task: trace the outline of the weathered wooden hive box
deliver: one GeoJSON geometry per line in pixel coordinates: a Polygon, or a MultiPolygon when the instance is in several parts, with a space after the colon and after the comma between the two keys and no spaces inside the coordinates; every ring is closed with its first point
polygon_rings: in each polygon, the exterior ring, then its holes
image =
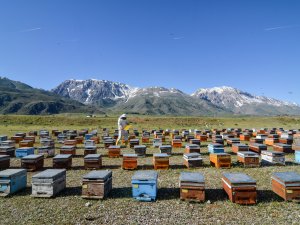
{"type": "Polygon", "coordinates": [[[22,157],[21,162],[21,167],[28,170],[29,171],[34,171],[42,169],[44,165],[44,155],[30,155],[22,157]]]}
{"type": "Polygon", "coordinates": [[[263,151],[266,151],[267,149],[267,145],[263,144],[254,143],[250,143],[249,146],[249,150],[260,154],[262,150],[263,151]]]}
{"type": "Polygon", "coordinates": [[[136,139],[136,136],[133,134],[129,134],[129,135],[128,139],[131,140],[132,139],[136,139]]]}
{"type": "Polygon", "coordinates": [[[232,152],[237,153],[243,151],[249,151],[249,146],[245,144],[243,144],[239,143],[241,144],[233,144],[232,147],[232,152]]]}
{"type": "Polygon", "coordinates": [[[200,146],[201,145],[201,141],[198,139],[190,139],[189,142],[191,144],[199,145],[200,146]]]}
{"type": "Polygon", "coordinates": [[[27,173],[26,169],[5,169],[7,170],[0,171],[0,196],[7,196],[11,194],[15,193],[26,188],[27,182],[27,173]]]}
{"type": "Polygon", "coordinates": [[[76,146],[72,145],[64,145],[60,147],[60,154],[70,154],[75,156],[76,154],[76,146]]]}
{"type": "Polygon", "coordinates": [[[85,156],[89,154],[96,154],[97,152],[97,147],[95,146],[85,146],[84,149],[84,154],[85,156]]]}
{"type": "Polygon", "coordinates": [[[147,148],[145,145],[135,145],[134,147],[135,155],[136,153],[138,157],[144,157],[146,156],[146,152],[147,148]]]}
{"type": "Polygon", "coordinates": [[[273,173],[271,179],[272,186],[272,190],[286,201],[290,201],[294,200],[299,202],[300,200],[300,174],[295,172],[276,172],[278,173],[273,173]]]}
{"type": "Polygon", "coordinates": [[[169,167],[169,155],[165,153],[155,153],[157,154],[153,154],[153,161],[154,169],[168,169],[169,167]]]}
{"type": "Polygon", "coordinates": [[[187,168],[200,167],[201,167],[203,163],[203,159],[201,157],[200,153],[194,152],[192,153],[185,153],[183,156],[184,164],[187,168]]]}
{"type": "Polygon", "coordinates": [[[237,153],[237,158],[238,162],[243,163],[244,167],[259,167],[260,165],[259,159],[259,155],[256,153],[249,151],[242,151],[237,153]]]}
{"type": "Polygon", "coordinates": [[[109,158],[121,157],[120,156],[121,152],[121,147],[119,146],[114,145],[110,145],[108,149],[108,154],[109,158]]]}
{"type": "Polygon", "coordinates": [[[10,156],[8,155],[0,155],[0,170],[8,169],[10,166],[10,156]]]}
{"type": "Polygon", "coordinates": [[[222,179],[222,184],[225,191],[229,197],[230,201],[234,203],[247,205],[256,204],[257,199],[256,182],[254,179],[247,175],[243,173],[224,173],[222,179]]]}
{"type": "Polygon", "coordinates": [[[13,147],[15,148],[15,141],[11,140],[5,140],[7,141],[2,141],[0,144],[0,146],[4,146],[13,147]]]}
{"type": "Polygon", "coordinates": [[[33,147],[34,145],[33,141],[31,140],[23,140],[19,142],[19,147],[33,147]]]}
{"type": "Polygon", "coordinates": [[[170,145],[163,145],[159,147],[160,149],[160,153],[165,153],[169,155],[170,157],[172,154],[172,146],[170,145]]]}
{"type": "Polygon", "coordinates": [[[149,143],[150,141],[150,136],[148,135],[143,135],[142,138],[142,143],[149,143]]]}
{"type": "Polygon", "coordinates": [[[75,140],[65,140],[64,143],[65,146],[75,146],[76,148],[77,145],[77,141],[75,140]]]}
{"type": "Polygon", "coordinates": [[[181,148],[182,146],[182,140],[180,139],[172,139],[172,147],[177,148],[181,148]]]}
{"type": "Polygon", "coordinates": [[[292,150],[297,151],[299,151],[300,149],[300,145],[297,145],[293,144],[292,146],[292,150]]]}
{"type": "Polygon", "coordinates": [[[12,136],[10,139],[14,141],[16,142],[14,143],[20,144],[18,143],[24,139],[22,136],[12,136]]]}
{"type": "Polygon", "coordinates": [[[15,154],[17,158],[23,158],[24,156],[33,155],[34,153],[34,148],[32,147],[24,147],[16,149],[15,154]]]}
{"type": "Polygon", "coordinates": [[[94,140],[86,140],[85,139],[84,144],[85,147],[90,146],[96,146],[96,145],[94,140]]]}
{"type": "Polygon", "coordinates": [[[132,139],[129,141],[130,147],[130,148],[134,148],[134,146],[139,145],[139,139],[132,139]]]}
{"type": "Polygon", "coordinates": [[[10,157],[14,157],[15,155],[15,147],[5,146],[0,146],[0,155],[9,155],[10,157]]]}
{"type": "Polygon", "coordinates": [[[55,154],[55,148],[48,146],[41,146],[43,147],[38,147],[38,154],[44,155],[44,157],[53,157],[55,154]]]}
{"type": "Polygon", "coordinates": [[[125,169],[137,169],[137,164],[138,166],[137,161],[138,155],[136,154],[123,154],[123,159],[122,168],[125,169]]]}
{"type": "Polygon", "coordinates": [[[59,154],[54,157],[53,158],[53,168],[60,169],[68,169],[72,167],[72,154],[59,154]]]}
{"type": "Polygon", "coordinates": [[[292,150],[292,146],[287,144],[277,143],[273,145],[273,149],[274,151],[278,151],[286,153],[293,153],[294,151],[292,150]]]}
{"type": "Polygon", "coordinates": [[[300,151],[298,150],[296,151],[295,152],[295,161],[296,163],[300,163],[300,151]]]}
{"type": "Polygon", "coordinates": [[[65,143],[64,142],[67,138],[67,136],[63,134],[59,134],[57,137],[57,142],[61,144],[65,143]]]}
{"type": "Polygon", "coordinates": [[[238,138],[231,138],[227,139],[227,144],[228,146],[232,146],[234,144],[239,144],[240,143],[240,139],[238,138]]]}
{"type": "Polygon", "coordinates": [[[46,170],[37,174],[32,177],[32,197],[43,197],[48,198],[56,196],[57,194],[66,188],[66,170],[64,169],[48,169],[46,170]]]}
{"type": "Polygon", "coordinates": [[[213,144],[209,144],[208,147],[208,152],[211,153],[224,153],[224,145],[220,144],[212,143],[213,144]]]}
{"type": "Polygon", "coordinates": [[[200,153],[200,146],[196,144],[187,144],[185,147],[185,152],[183,153],[200,153]]]}
{"type": "Polygon", "coordinates": [[[103,139],[104,146],[107,150],[110,146],[114,146],[115,144],[115,140],[110,137],[111,138],[108,138],[104,140],[103,139]]]}
{"type": "Polygon", "coordinates": [[[181,171],[179,180],[180,192],[180,198],[181,200],[185,200],[203,202],[205,201],[205,184],[204,177],[201,173],[193,172],[182,172],[181,171]]]}
{"type": "Polygon", "coordinates": [[[101,154],[89,154],[84,157],[84,165],[85,169],[100,169],[102,166],[102,159],[101,154]]]}
{"type": "Polygon", "coordinates": [[[162,144],[162,139],[160,138],[154,138],[153,141],[153,147],[157,147],[156,148],[161,146],[162,144]]]}
{"type": "Polygon", "coordinates": [[[230,168],[231,166],[231,155],[227,153],[211,153],[210,156],[210,161],[211,165],[216,167],[217,168],[230,168]]]}
{"type": "Polygon", "coordinates": [[[243,133],[242,135],[241,133],[239,137],[241,141],[250,141],[251,136],[247,133],[243,133]]]}
{"type": "Polygon", "coordinates": [[[133,198],[139,201],[146,201],[150,202],[151,201],[155,201],[157,197],[158,181],[157,183],[158,177],[158,173],[155,171],[136,171],[132,177],[132,182],[131,180],[132,186],[132,192],[133,198]]]}
{"type": "Polygon", "coordinates": [[[284,152],[272,151],[262,151],[261,154],[261,158],[262,164],[264,164],[269,165],[267,164],[274,165],[285,165],[285,154],[284,152]]]}
{"type": "Polygon", "coordinates": [[[82,198],[95,199],[104,199],[109,193],[112,189],[112,172],[107,170],[100,170],[96,171],[92,171],[87,174],[83,176],[82,185],[82,198]]]}
{"type": "Polygon", "coordinates": [[[76,143],[79,144],[83,144],[84,140],[84,137],[82,136],[77,136],[79,137],[75,137],[76,143]]]}
{"type": "Polygon", "coordinates": [[[40,141],[40,145],[43,146],[49,146],[55,148],[55,144],[54,140],[46,138],[42,138],[40,141]]]}
{"type": "Polygon", "coordinates": [[[136,137],[139,137],[139,131],[135,128],[134,130],[133,128],[133,132],[136,137]]]}

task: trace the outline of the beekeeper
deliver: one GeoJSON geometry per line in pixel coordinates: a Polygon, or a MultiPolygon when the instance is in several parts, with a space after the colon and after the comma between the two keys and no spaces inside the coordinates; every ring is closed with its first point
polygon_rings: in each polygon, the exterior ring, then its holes
{"type": "Polygon", "coordinates": [[[118,138],[116,144],[117,146],[118,144],[118,142],[123,138],[126,144],[127,144],[128,140],[128,131],[126,130],[125,129],[128,124],[129,124],[127,120],[125,119],[127,119],[126,114],[123,114],[119,117],[118,122],[118,131],[119,129],[118,138]]]}

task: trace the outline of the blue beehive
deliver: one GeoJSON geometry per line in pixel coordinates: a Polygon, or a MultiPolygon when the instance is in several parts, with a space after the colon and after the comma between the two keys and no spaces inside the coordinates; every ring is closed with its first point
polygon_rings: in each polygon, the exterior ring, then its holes
{"type": "Polygon", "coordinates": [[[85,134],[85,140],[90,140],[92,136],[93,138],[94,134],[90,133],[87,133],[89,134],[85,134]]]}
{"type": "Polygon", "coordinates": [[[224,153],[224,146],[222,144],[212,143],[214,144],[210,144],[209,143],[208,148],[209,153],[224,153]]]}
{"type": "Polygon", "coordinates": [[[5,135],[0,135],[0,142],[5,141],[7,141],[7,136],[5,135]]]}
{"type": "Polygon", "coordinates": [[[24,156],[33,155],[34,153],[34,147],[24,147],[16,149],[15,154],[17,158],[23,158],[24,156]]]}
{"type": "Polygon", "coordinates": [[[296,163],[300,163],[300,151],[295,151],[295,161],[296,163]]]}
{"type": "Polygon", "coordinates": [[[15,193],[21,190],[26,188],[27,180],[27,173],[26,169],[6,169],[8,170],[1,171],[0,174],[0,196],[7,196],[7,195],[15,193]]]}
{"type": "Polygon", "coordinates": [[[155,171],[138,171],[133,175],[132,180],[132,190],[133,198],[140,201],[154,201],[156,200],[157,192],[157,183],[158,173],[155,171]]]}

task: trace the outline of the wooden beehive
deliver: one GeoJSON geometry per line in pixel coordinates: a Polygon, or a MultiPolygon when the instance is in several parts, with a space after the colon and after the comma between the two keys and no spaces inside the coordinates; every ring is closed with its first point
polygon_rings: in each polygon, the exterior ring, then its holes
{"type": "Polygon", "coordinates": [[[259,144],[263,144],[264,143],[264,139],[256,138],[251,138],[250,140],[250,144],[255,143],[259,144]]]}
{"type": "Polygon", "coordinates": [[[92,171],[89,173],[83,176],[82,185],[82,198],[93,199],[104,199],[108,195],[112,188],[112,172],[107,170],[100,170],[96,171],[92,171]]]}
{"type": "Polygon", "coordinates": [[[239,144],[240,143],[240,139],[238,138],[231,138],[227,139],[227,144],[228,146],[232,146],[234,144],[239,144]]]}
{"type": "Polygon", "coordinates": [[[300,149],[300,145],[297,145],[293,144],[292,146],[292,150],[297,151],[299,151],[300,149]]]}
{"type": "Polygon", "coordinates": [[[137,164],[138,166],[137,161],[138,155],[136,154],[123,154],[123,158],[122,167],[124,169],[132,170],[130,169],[137,169],[137,164]]]}
{"type": "Polygon", "coordinates": [[[175,148],[181,148],[182,146],[182,140],[178,139],[173,139],[172,142],[172,147],[175,148]]]}
{"type": "Polygon", "coordinates": [[[143,135],[142,138],[142,143],[149,143],[150,141],[150,137],[148,135],[146,136],[143,135]]]}
{"type": "Polygon", "coordinates": [[[241,133],[239,137],[241,141],[250,141],[250,137],[252,137],[247,133],[243,133],[242,135],[241,133]]]}
{"type": "Polygon", "coordinates": [[[181,200],[185,200],[203,202],[205,201],[205,187],[204,176],[200,173],[192,172],[194,173],[188,172],[182,172],[181,171],[179,180],[180,192],[180,198],[181,200]]]}
{"type": "Polygon", "coordinates": [[[139,201],[145,201],[149,202],[151,201],[155,201],[157,196],[157,183],[158,173],[155,171],[136,171],[132,177],[132,182],[131,180],[132,188],[132,194],[133,198],[139,201]]]}
{"type": "Polygon", "coordinates": [[[201,145],[201,141],[198,139],[190,139],[189,142],[191,144],[199,145],[200,146],[201,145]]]}
{"type": "Polygon", "coordinates": [[[185,146],[185,150],[184,153],[200,153],[200,146],[195,144],[188,144],[185,146]]]}
{"type": "Polygon", "coordinates": [[[96,146],[96,145],[94,140],[86,140],[85,139],[84,144],[85,147],[90,146],[96,146]]]}
{"type": "Polygon", "coordinates": [[[154,138],[153,141],[153,147],[157,147],[156,148],[161,146],[162,144],[162,139],[160,138],[154,138]]]}
{"type": "Polygon", "coordinates": [[[136,153],[138,157],[144,157],[146,156],[146,152],[147,148],[145,145],[135,145],[134,147],[135,155],[136,153]]]}
{"type": "Polygon", "coordinates": [[[24,147],[16,149],[15,154],[17,158],[21,158],[25,156],[32,155],[34,154],[34,148],[32,147],[24,147]]]}
{"type": "Polygon", "coordinates": [[[0,170],[8,169],[10,166],[10,156],[8,155],[0,155],[0,170]]]}
{"type": "Polygon", "coordinates": [[[97,147],[95,146],[89,145],[91,146],[85,146],[84,149],[84,156],[88,155],[89,154],[96,154],[97,152],[97,147]]]}
{"type": "Polygon", "coordinates": [[[24,139],[22,136],[13,136],[12,135],[11,140],[15,141],[16,144],[17,142],[17,144],[24,139]]]}
{"type": "Polygon", "coordinates": [[[1,142],[6,141],[8,140],[8,136],[6,135],[0,135],[0,145],[1,143],[1,142]]]}
{"type": "Polygon", "coordinates": [[[280,138],[279,141],[279,143],[291,145],[293,144],[293,139],[291,138],[280,138]]]}
{"type": "Polygon", "coordinates": [[[79,137],[75,137],[76,143],[79,144],[83,144],[84,138],[83,136],[77,136],[79,137]]]}
{"type": "Polygon", "coordinates": [[[232,152],[237,153],[241,151],[249,151],[249,146],[245,144],[233,144],[232,147],[232,152]]]}
{"type": "Polygon", "coordinates": [[[139,145],[139,139],[133,139],[129,140],[129,142],[130,148],[134,148],[134,146],[139,145]]]}
{"type": "Polygon", "coordinates": [[[108,154],[109,158],[111,158],[120,157],[121,151],[121,147],[119,146],[118,146],[113,145],[109,146],[108,150],[108,154]]]}
{"type": "Polygon", "coordinates": [[[300,174],[295,172],[276,172],[278,173],[273,173],[272,178],[271,176],[272,189],[275,193],[281,197],[286,201],[290,201],[294,200],[299,202],[300,200],[300,174]]]}
{"type": "Polygon", "coordinates": [[[10,157],[14,157],[15,155],[15,147],[5,146],[0,146],[0,155],[9,155],[10,157]]]}
{"type": "Polygon", "coordinates": [[[68,139],[70,140],[65,140],[64,143],[65,146],[73,146],[77,147],[77,142],[78,141],[74,140],[70,139],[72,140],[68,139]]]}
{"type": "Polygon", "coordinates": [[[267,145],[263,144],[254,143],[250,143],[249,146],[249,150],[260,154],[262,150],[263,151],[267,150],[267,145]]]}
{"type": "Polygon", "coordinates": [[[217,168],[230,168],[231,166],[231,155],[227,153],[211,153],[210,156],[210,161],[211,165],[216,167],[217,168]]]}
{"type": "Polygon", "coordinates": [[[172,152],[172,146],[170,145],[164,145],[160,146],[160,153],[165,153],[171,156],[172,152]]]}
{"type": "Polygon", "coordinates": [[[15,193],[21,190],[26,189],[27,181],[27,173],[26,169],[5,169],[7,170],[0,171],[0,179],[1,183],[0,190],[0,196],[7,196],[15,193]]]}
{"type": "Polygon", "coordinates": [[[261,154],[261,158],[262,164],[269,165],[267,164],[274,165],[285,165],[285,153],[276,151],[262,151],[261,154]]]}
{"type": "Polygon", "coordinates": [[[72,166],[72,155],[70,154],[59,154],[54,157],[53,158],[53,168],[61,169],[65,168],[63,169],[70,169],[72,166]]]}
{"type": "Polygon", "coordinates": [[[53,148],[55,148],[55,144],[54,140],[47,138],[44,138],[40,139],[40,145],[43,146],[49,146],[53,148]]]}
{"type": "Polygon", "coordinates": [[[114,146],[115,144],[115,140],[111,138],[108,138],[103,141],[105,149],[106,148],[107,150],[110,146],[114,146]]]}
{"type": "Polygon", "coordinates": [[[199,139],[201,143],[202,142],[206,142],[207,140],[207,136],[203,134],[196,134],[196,139],[199,139]]]}
{"type": "Polygon", "coordinates": [[[274,144],[279,142],[279,139],[277,138],[266,138],[265,140],[265,144],[271,146],[275,145],[274,144]]]}
{"type": "Polygon", "coordinates": [[[21,167],[28,170],[29,171],[34,171],[42,169],[44,165],[44,156],[42,155],[27,155],[29,156],[24,156],[21,160],[21,167]]]}
{"type": "Polygon", "coordinates": [[[84,165],[85,169],[100,169],[102,166],[102,159],[101,154],[89,154],[84,157],[84,165]]]}
{"type": "Polygon", "coordinates": [[[24,140],[29,140],[33,142],[34,144],[35,142],[35,136],[26,136],[25,135],[24,140]]]}
{"type": "Polygon", "coordinates": [[[169,155],[165,153],[157,153],[159,154],[154,154],[153,157],[153,161],[154,169],[168,169],[169,167],[169,155]]]}
{"type": "Polygon", "coordinates": [[[38,150],[38,154],[44,155],[44,157],[53,157],[55,154],[55,149],[54,147],[46,146],[42,146],[44,147],[39,147],[38,150]]]}
{"type": "Polygon", "coordinates": [[[278,151],[286,153],[293,153],[294,151],[292,150],[292,146],[287,144],[278,143],[273,145],[273,149],[274,151],[278,151]]]}
{"type": "Polygon", "coordinates": [[[259,155],[256,153],[248,151],[240,151],[242,152],[237,152],[237,158],[238,162],[242,163],[244,166],[245,167],[259,167],[260,164],[259,159],[259,155]]]}
{"type": "Polygon", "coordinates": [[[224,145],[215,143],[211,143],[213,144],[209,144],[208,147],[208,152],[211,153],[223,153],[224,151],[224,145]]]}
{"type": "Polygon", "coordinates": [[[66,188],[66,170],[64,169],[48,169],[38,174],[37,174],[32,177],[32,197],[39,197],[48,198],[56,196],[57,194],[66,188]]]}
{"type": "Polygon", "coordinates": [[[256,204],[257,198],[256,185],[256,181],[252,178],[249,176],[243,173],[224,173],[222,179],[222,184],[225,191],[229,197],[230,201],[234,203],[247,205],[256,204]]]}
{"type": "Polygon", "coordinates": [[[193,152],[195,153],[186,153],[183,155],[184,165],[188,168],[190,168],[201,167],[203,163],[203,159],[201,157],[200,153],[199,153],[193,152]]]}

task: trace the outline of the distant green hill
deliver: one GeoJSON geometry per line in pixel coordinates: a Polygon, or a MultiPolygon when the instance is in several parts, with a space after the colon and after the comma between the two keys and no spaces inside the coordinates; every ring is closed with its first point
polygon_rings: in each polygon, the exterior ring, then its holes
{"type": "Polygon", "coordinates": [[[32,115],[43,114],[54,114],[67,112],[82,113],[101,113],[100,109],[94,106],[87,106],[77,101],[65,98],[48,91],[43,90],[30,87],[30,86],[21,82],[15,81],[9,79],[4,77],[0,77],[0,113],[5,114],[28,114],[32,115]]]}

